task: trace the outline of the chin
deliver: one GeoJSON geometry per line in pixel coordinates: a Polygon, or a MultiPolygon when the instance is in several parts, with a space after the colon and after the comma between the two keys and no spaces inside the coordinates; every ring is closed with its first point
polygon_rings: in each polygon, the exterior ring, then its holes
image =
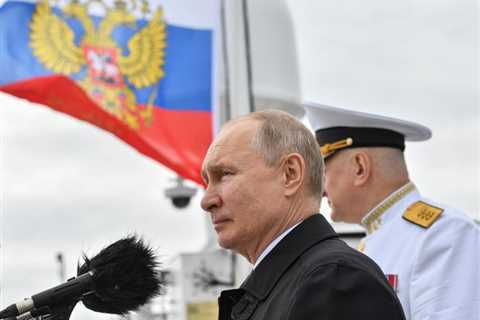
{"type": "Polygon", "coordinates": [[[221,234],[218,234],[218,238],[217,241],[220,247],[224,248],[225,249],[233,249],[234,247],[232,239],[226,237],[222,237],[221,234]]]}
{"type": "Polygon", "coordinates": [[[248,261],[248,258],[246,254],[245,246],[241,244],[241,243],[238,238],[225,237],[221,237],[219,234],[217,241],[219,245],[221,248],[230,250],[247,258],[248,261]]]}

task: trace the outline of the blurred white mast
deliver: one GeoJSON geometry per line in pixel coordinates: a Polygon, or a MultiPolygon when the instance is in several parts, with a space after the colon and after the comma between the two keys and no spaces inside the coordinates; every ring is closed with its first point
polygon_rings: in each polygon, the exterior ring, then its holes
{"type": "Polygon", "coordinates": [[[281,0],[223,0],[223,51],[224,63],[223,76],[219,80],[225,82],[219,86],[222,93],[221,109],[224,113],[219,120],[220,124],[232,118],[257,110],[268,108],[281,109],[298,116],[303,115],[303,110],[300,105],[301,98],[299,74],[295,36],[290,12],[285,1],[281,0]]]}

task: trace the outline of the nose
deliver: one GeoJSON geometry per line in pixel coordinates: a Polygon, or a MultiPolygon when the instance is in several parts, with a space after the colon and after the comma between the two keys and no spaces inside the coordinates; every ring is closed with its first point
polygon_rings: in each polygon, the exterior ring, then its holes
{"type": "Polygon", "coordinates": [[[326,190],[324,190],[322,196],[323,197],[328,198],[328,195],[326,190]]]}
{"type": "Polygon", "coordinates": [[[222,201],[219,195],[218,194],[211,191],[210,192],[207,186],[207,189],[204,194],[201,201],[201,206],[203,210],[207,212],[211,212],[220,207],[222,203],[222,201]]]}

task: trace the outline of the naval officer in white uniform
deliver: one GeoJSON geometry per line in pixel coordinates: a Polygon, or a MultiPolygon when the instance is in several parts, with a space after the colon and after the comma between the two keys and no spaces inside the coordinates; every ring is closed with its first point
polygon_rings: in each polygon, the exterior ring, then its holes
{"type": "MultiPolygon", "coordinates": [[[[469,218],[458,210],[424,198],[409,177],[403,154],[406,141],[421,141],[431,138],[431,132],[428,128],[411,122],[322,105],[307,104],[307,116],[316,134],[325,163],[325,195],[328,199],[333,220],[360,224],[365,227],[367,235],[362,241],[359,249],[374,260],[384,272],[400,299],[408,320],[480,320],[480,232],[478,226],[469,218]]],[[[454,193],[455,186],[447,185],[454,193]]]]}

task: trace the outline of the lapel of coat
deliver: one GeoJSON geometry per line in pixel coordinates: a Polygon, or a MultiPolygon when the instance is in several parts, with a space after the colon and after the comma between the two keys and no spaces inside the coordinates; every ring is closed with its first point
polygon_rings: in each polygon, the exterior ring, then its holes
{"type": "Polygon", "coordinates": [[[219,320],[231,320],[232,310],[234,306],[238,303],[240,299],[246,292],[242,289],[235,289],[231,290],[226,290],[222,291],[220,296],[218,300],[219,310],[219,320]]]}

